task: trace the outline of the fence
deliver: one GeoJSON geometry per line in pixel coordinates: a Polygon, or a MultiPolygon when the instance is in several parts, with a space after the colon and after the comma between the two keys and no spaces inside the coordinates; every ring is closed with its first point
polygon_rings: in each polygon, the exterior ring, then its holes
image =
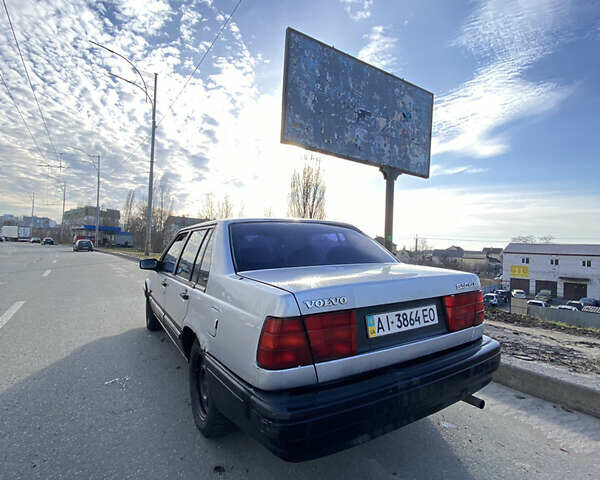
{"type": "Polygon", "coordinates": [[[552,308],[548,308],[530,305],[527,308],[528,314],[532,317],[549,321],[565,323],[571,325],[587,328],[591,328],[600,329],[600,314],[578,311],[561,310],[552,308]]]}

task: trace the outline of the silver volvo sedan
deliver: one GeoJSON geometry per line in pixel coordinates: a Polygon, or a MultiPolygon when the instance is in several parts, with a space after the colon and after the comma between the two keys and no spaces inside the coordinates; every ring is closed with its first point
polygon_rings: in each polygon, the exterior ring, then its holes
{"type": "Polygon", "coordinates": [[[462,400],[483,409],[483,401],[472,395],[489,383],[500,362],[500,344],[483,335],[484,305],[478,277],[468,273],[404,264],[354,226],[335,222],[280,219],[237,219],[203,223],[180,230],[159,259],[141,259],[140,267],[150,272],[143,289],[146,297],[146,328],[165,331],[188,361],[192,411],[197,428],[207,437],[216,437],[238,426],[279,457],[289,461],[305,461],[353,446],[413,422],[462,400]]]}

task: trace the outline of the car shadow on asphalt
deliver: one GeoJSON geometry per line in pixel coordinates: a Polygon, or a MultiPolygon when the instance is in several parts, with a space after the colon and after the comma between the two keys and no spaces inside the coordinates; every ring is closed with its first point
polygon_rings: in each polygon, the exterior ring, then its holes
{"type": "Polygon", "coordinates": [[[0,464],[7,478],[204,478],[219,474],[232,478],[339,479],[342,475],[353,478],[436,478],[469,480],[473,477],[431,419],[426,418],[364,444],[324,458],[298,464],[283,462],[242,432],[237,431],[223,438],[207,440],[197,431],[192,418],[189,399],[186,362],[163,332],[149,332],[143,328],[135,328],[118,335],[101,338],[74,350],[71,354],[10,387],[0,394],[0,464]]]}

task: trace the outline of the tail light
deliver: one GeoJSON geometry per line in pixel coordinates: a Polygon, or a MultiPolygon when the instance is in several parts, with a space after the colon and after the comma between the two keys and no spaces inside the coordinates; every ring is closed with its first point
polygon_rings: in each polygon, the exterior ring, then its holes
{"type": "Polygon", "coordinates": [[[304,319],[314,360],[317,361],[325,361],[350,356],[357,353],[357,346],[355,313],[352,309],[347,311],[333,312],[308,316],[304,319]]]}
{"type": "Polygon", "coordinates": [[[257,360],[258,365],[262,368],[273,370],[290,368],[299,366],[312,364],[312,359],[306,335],[301,317],[282,318],[267,317],[265,321],[258,345],[257,360]]]}
{"type": "Polygon", "coordinates": [[[481,324],[484,319],[484,312],[483,295],[481,291],[477,291],[460,294],[445,296],[444,301],[449,331],[455,331],[481,324]]]}
{"type": "Polygon", "coordinates": [[[267,317],[259,341],[257,356],[257,363],[262,368],[273,370],[290,368],[349,356],[357,354],[356,324],[354,311],[349,310],[306,316],[304,320],[300,317],[283,318],[267,317]]]}

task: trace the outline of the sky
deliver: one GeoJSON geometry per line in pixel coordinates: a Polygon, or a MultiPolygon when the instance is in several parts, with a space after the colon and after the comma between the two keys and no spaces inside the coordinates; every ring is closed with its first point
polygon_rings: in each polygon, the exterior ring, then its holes
{"type": "MultiPolygon", "coordinates": [[[[434,93],[430,179],[401,175],[395,183],[394,240],[399,246],[413,247],[416,235],[437,249],[459,244],[467,249],[506,245],[514,236],[552,236],[561,243],[600,243],[600,2],[556,0],[397,1],[371,0],[243,0],[210,51],[206,52],[238,0],[117,0],[111,1],[5,0],[39,107],[29,85],[4,8],[0,8],[0,172],[0,214],[30,215],[31,195],[35,191],[35,215],[60,220],[63,199],[59,184],[66,184],[66,208],[96,204],[96,170],[90,161],[101,155],[101,207],[121,209],[131,188],[141,200],[147,195],[150,148],[151,105],[141,90],[107,73],[140,83],[140,77],[125,61],[91,44],[90,39],[122,54],[137,66],[151,94],[154,73],[158,73],[155,177],[166,176],[172,188],[176,214],[197,217],[205,194],[230,197],[236,215],[259,217],[268,209],[276,216],[286,216],[291,173],[304,165],[305,150],[280,143],[285,28],[292,27],[434,93]]],[[[370,235],[383,235],[385,182],[377,168],[319,154],[326,184],[326,218],[352,223],[370,235]]]]}

